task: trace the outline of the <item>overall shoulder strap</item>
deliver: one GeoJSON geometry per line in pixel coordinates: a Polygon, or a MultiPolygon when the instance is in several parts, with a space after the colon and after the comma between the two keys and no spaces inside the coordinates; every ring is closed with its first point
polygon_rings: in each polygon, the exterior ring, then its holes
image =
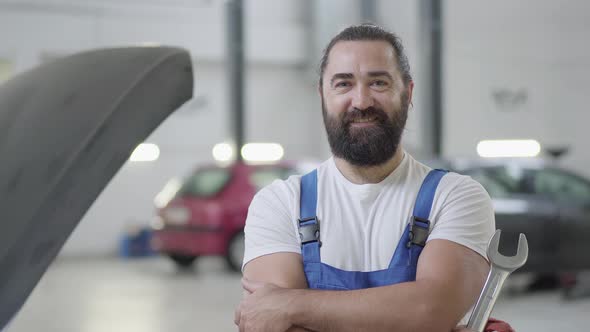
{"type": "Polygon", "coordinates": [[[410,243],[415,245],[424,246],[428,237],[429,232],[430,220],[428,219],[430,214],[435,193],[439,183],[443,176],[448,173],[448,171],[439,169],[432,169],[427,175],[422,184],[415,202],[410,227],[410,243]]]}
{"type": "Polygon", "coordinates": [[[301,178],[300,201],[300,219],[307,219],[316,216],[317,198],[317,170],[314,170],[309,173],[305,175],[301,178]]]}
{"type": "Polygon", "coordinates": [[[303,260],[304,264],[313,262],[318,263],[320,262],[320,257],[319,248],[321,244],[320,241],[320,227],[316,212],[317,206],[317,170],[312,171],[301,178],[300,195],[300,218],[298,222],[299,235],[301,240],[303,260]]]}

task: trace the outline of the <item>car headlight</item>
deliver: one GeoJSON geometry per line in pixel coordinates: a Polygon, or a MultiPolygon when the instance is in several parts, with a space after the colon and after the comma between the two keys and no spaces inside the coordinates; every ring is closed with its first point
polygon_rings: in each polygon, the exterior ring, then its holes
{"type": "Polygon", "coordinates": [[[187,224],[190,218],[190,210],[184,207],[170,207],[163,210],[161,214],[165,222],[165,223],[175,225],[183,225],[187,224]]]}
{"type": "Polygon", "coordinates": [[[164,227],[164,223],[163,219],[159,216],[155,216],[152,220],[151,222],[151,226],[153,230],[162,230],[164,227]]]}

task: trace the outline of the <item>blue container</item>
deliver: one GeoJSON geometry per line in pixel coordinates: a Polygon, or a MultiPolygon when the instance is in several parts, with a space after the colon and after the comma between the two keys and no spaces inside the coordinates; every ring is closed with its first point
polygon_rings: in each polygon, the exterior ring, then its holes
{"type": "Polygon", "coordinates": [[[152,234],[151,230],[147,228],[141,228],[134,231],[130,231],[123,235],[120,242],[119,251],[119,255],[126,258],[141,257],[146,257],[155,255],[155,253],[152,249],[150,244],[151,240],[152,234]]]}

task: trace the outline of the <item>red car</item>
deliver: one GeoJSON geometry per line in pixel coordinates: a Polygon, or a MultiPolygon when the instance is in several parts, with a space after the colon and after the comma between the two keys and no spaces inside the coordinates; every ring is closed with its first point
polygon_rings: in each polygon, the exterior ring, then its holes
{"type": "Polygon", "coordinates": [[[169,202],[157,210],[157,215],[153,225],[152,246],[154,250],[170,257],[181,268],[190,267],[199,256],[206,255],[224,256],[231,270],[239,271],[243,260],[244,240],[243,230],[249,205],[256,192],[276,179],[286,179],[290,174],[301,173],[294,164],[284,163],[268,165],[250,165],[242,163],[237,163],[229,167],[209,166],[199,168],[185,180],[169,202]]]}

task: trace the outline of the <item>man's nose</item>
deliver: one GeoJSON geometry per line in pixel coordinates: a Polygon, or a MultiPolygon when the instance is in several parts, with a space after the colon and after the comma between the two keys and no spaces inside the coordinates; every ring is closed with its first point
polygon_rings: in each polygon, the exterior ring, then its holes
{"type": "Polygon", "coordinates": [[[369,88],[365,86],[359,86],[355,89],[351,106],[355,108],[363,110],[368,108],[374,106],[374,100],[372,96],[369,88]]]}

